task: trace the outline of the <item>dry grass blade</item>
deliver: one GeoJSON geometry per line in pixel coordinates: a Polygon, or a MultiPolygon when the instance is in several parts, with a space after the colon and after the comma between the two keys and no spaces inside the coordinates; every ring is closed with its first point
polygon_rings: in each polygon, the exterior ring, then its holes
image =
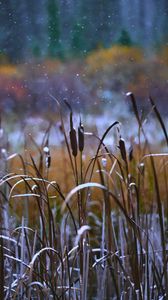
{"type": "Polygon", "coordinates": [[[4,258],[3,243],[3,239],[4,238],[0,237],[0,299],[4,300],[2,299],[4,299],[4,279],[5,275],[4,268],[4,258]]]}
{"type": "Polygon", "coordinates": [[[74,167],[72,158],[70,149],[67,137],[66,132],[64,125],[64,123],[62,113],[61,107],[59,102],[53,95],[49,94],[51,98],[55,101],[59,109],[60,116],[61,122],[62,131],[63,133],[66,145],[66,146],[68,153],[71,165],[74,176],[74,177],[76,176],[75,172],[75,168],[74,167]]]}
{"type": "Polygon", "coordinates": [[[99,142],[99,144],[97,148],[97,149],[93,162],[93,164],[90,177],[89,180],[90,182],[93,174],[93,172],[94,168],[96,163],[96,161],[98,157],[99,151],[101,147],[103,144],[105,138],[110,131],[113,127],[119,125],[119,123],[120,122],[116,121],[114,123],[110,125],[104,133],[102,137],[99,142]]]}
{"type": "MultiPolygon", "coordinates": [[[[16,154],[8,156],[7,162],[13,166],[0,181],[1,209],[0,260],[1,265],[0,274],[0,299],[70,299],[118,299],[126,300],[139,299],[168,299],[168,280],[167,273],[168,269],[167,250],[168,241],[167,234],[168,206],[167,207],[168,191],[167,161],[168,153],[163,153],[149,144],[147,138],[147,133],[139,115],[134,95],[129,93],[138,125],[138,131],[135,138],[139,143],[134,142],[134,158],[131,151],[127,153],[127,142],[122,138],[118,128],[115,150],[106,145],[106,137],[119,122],[115,122],[110,125],[100,138],[95,134],[89,134],[93,137],[91,146],[86,147],[85,132],[80,118],[77,132],[74,127],[72,106],[67,102],[68,112],[67,119],[70,129],[70,141],[67,137],[69,132],[64,124],[60,103],[53,97],[58,106],[61,119],[62,135],[63,139],[57,153],[57,146],[49,149],[50,133],[50,125],[45,133],[41,147],[35,144],[35,152],[29,157],[16,154]],[[24,219],[24,200],[28,199],[29,209],[29,220],[24,219]],[[17,174],[12,170],[16,159],[16,172],[22,170],[22,174],[17,174]],[[59,155],[63,155],[63,164],[59,165],[59,155]],[[38,160],[34,159],[38,153],[38,160]],[[67,163],[65,167],[64,157],[67,163]],[[68,185],[64,184],[67,179],[68,185]],[[52,163],[50,167],[51,155],[52,163]]],[[[156,110],[156,114],[164,133],[164,138],[167,143],[167,134],[164,122],[156,110]]],[[[155,111],[154,103],[151,99],[152,106],[155,111]]]]}
{"type": "Polygon", "coordinates": [[[139,125],[139,128],[143,127],[142,126],[138,111],[138,110],[135,98],[133,93],[131,92],[129,92],[125,95],[128,97],[130,97],[132,104],[135,115],[139,125]]]}
{"type": "Polygon", "coordinates": [[[68,204],[73,195],[80,191],[80,190],[88,188],[95,188],[93,187],[99,188],[103,190],[107,190],[108,189],[104,186],[98,183],[94,182],[87,182],[89,183],[85,183],[77,186],[69,192],[65,199],[65,201],[62,206],[62,212],[63,212],[66,206],[66,204],[68,204]]]}
{"type": "Polygon", "coordinates": [[[152,98],[150,97],[149,99],[153,109],[155,113],[160,124],[164,134],[166,140],[167,146],[168,144],[168,136],[166,128],[163,120],[154,102],[152,98]]]}
{"type": "Polygon", "coordinates": [[[69,132],[70,136],[70,140],[72,152],[73,156],[76,157],[77,155],[77,151],[78,151],[77,147],[77,143],[76,130],[74,129],[73,122],[73,113],[71,105],[65,100],[64,101],[64,102],[70,111],[70,134],[69,132]]]}
{"type": "Polygon", "coordinates": [[[90,226],[86,225],[83,225],[82,227],[78,229],[78,233],[75,240],[75,246],[77,246],[83,234],[89,230],[91,230],[90,226]]]}

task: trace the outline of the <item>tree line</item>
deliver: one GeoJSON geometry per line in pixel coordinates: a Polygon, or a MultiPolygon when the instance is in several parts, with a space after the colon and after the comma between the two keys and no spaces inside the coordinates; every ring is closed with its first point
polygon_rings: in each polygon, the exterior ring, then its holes
{"type": "Polygon", "coordinates": [[[32,0],[0,0],[0,56],[5,57],[14,62],[16,62],[34,57],[58,57],[65,58],[84,55],[94,49],[101,47],[107,47],[114,43],[133,44],[144,47],[149,48],[155,47],[163,43],[167,43],[168,5],[167,0],[106,0],[40,0],[36,1],[32,0]]]}

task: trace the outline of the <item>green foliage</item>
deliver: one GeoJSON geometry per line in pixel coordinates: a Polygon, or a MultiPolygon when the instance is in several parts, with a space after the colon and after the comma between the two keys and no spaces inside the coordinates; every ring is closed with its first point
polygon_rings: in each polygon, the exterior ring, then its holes
{"type": "Polygon", "coordinates": [[[56,1],[57,0],[48,0],[48,7],[47,5],[48,13],[48,36],[49,42],[48,49],[48,53],[50,57],[55,57],[58,55],[60,44],[59,40],[60,36],[59,23],[59,14],[58,5],[56,1]]]}
{"type": "Polygon", "coordinates": [[[133,45],[133,43],[128,32],[127,31],[123,29],[121,32],[120,36],[117,42],[117,44],[121,45],[122,46],[129,46],[129,47],[133,45]]]}
{"type": "Polygon", "coordinates": [[[73,31],[72,44],[72,51],[73,53],[82,55],[86,53],[87,51],[86,47],[87,48],[88,47],[86,41],[86,27],[84,23],[82,22],[77,22],[74,27],[73,31]]]}
{"type": "Polygon", "coordinates": [[[0,50],[0,64],[7,64],[9,61],[7,55],[4,54],[3,51],[0,50]]]}
{"type": "Polygon", "coordinates": [[[39,58],[41,56],[41,52],[40,47],[36,44],[35,44],[32,49],[33,56],[37,58],[39,58]]]}

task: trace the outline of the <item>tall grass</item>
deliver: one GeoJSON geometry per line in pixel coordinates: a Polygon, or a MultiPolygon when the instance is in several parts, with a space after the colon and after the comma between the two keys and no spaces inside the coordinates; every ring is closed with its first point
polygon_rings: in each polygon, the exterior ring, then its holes
{"type": "MultiPolygon", "coordinates": [[[[1,299],[136,299],[168,299],[167,254],[168,196],[167,159],[168,153],[154,153],[147,139],[142,120],[137,108],[134,94],[128,94],[139,126],[138,135],[139,144],[128,150],[120,131],[120,125],[118,121],[112,123],[101,137],[91,136],[96,154],[88,161],[84,158],[84,154],[89,157],[84,128],[80,119],[78,130],[74,129],[73,116],[73,111],[70,105],[66,103],[70,111],[69,126],[69,133],[65,128],[60,106],[57,102],[60,112],[61,126],[65,141],[66,153],[62,148],[62,155],[64,159],[63,171],[66,175],[68,165],[70,180],[64,176],[55,181],[54,178],[50,179],[50,171],[52,162],[58,155],[57,150],[51,155],[49,141],[49,128],[45,136],[42,146],[36,146],[39,157],[38,161],[31,153],[29,158],[16,154],[5,158],[7,172],[0,180],[1,194],[0,271],[0,295],[1,299]],[[113,134],[114,130],[117,134],[115,154],[105,143],[107,135],[113,134]],[[18,173],[14,172],[11,167],[12,163],[18,156],[22,165],[18,173]],[[66,180],[71,183],[67,192],[64,188],[66,180]],[[145,143],[141,144],[141,135],[145,138],[145,143]]],[[[158,120],[165,136],[165,142],[167,145],[167,132],[163,121],[151,98],[152,109],[158,120]]],[[[57,172],[57,164],[54,164],[55,172],[57,172]]]]}

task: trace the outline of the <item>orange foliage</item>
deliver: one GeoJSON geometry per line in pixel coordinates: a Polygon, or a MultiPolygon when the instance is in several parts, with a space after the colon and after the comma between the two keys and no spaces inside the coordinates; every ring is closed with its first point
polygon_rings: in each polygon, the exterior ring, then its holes
{"type": "Polygon", "coordinates": [[[0,95],[0,99],[2,96],[2,101],[4,96],[4,95],[13,96],[15,100],[16,99],[20,101],[20,100],[24,100],[24,99],[27,95],[27,91],[25,87],[24,86],[23,82],[18,79],[14,78],[8,78],[2,77],[0,81],[0,88],[2,95],[0,95]]]}
{"type": "Polygon", "coordinates": [[[60,61],[55,59],[53,60],[48,60],[50,59],[46,60],[43,62],[43,65],[47,73],[48,72],[50,74],[55,72],[58,71],[61,66],[62,65],[60,61]]]}
{"type": "Polygon", "coordinates": [[[159,55],[160,61],[162,64],[167,65],[168,65],[168,46],[164,46],[161,51],[159,55]]]}

